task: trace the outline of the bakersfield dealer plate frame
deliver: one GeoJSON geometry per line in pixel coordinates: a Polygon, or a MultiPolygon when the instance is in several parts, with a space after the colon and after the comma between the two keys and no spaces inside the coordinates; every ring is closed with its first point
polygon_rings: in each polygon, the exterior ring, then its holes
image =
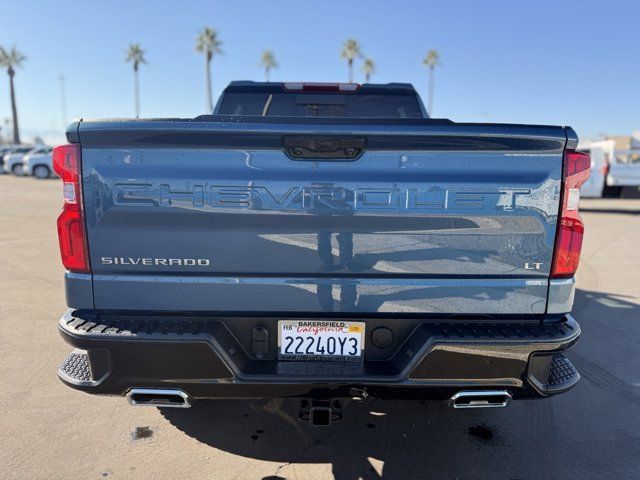
{"type": "Polygon", "coordinates": [[[366,326],[365,322],[334,320],[319,320],[296,319],[292,320],[279,320],[277,324],[278,340],[278,360],[289,361],[305,361],[342,362],[359,363],[364,361],[365,347],[365,336],[366,326]],[[284,333],[282,328],[287,325],[309,328],[311,332],[297,332],[296,336],[304,339],[301,346],[303,353],[295,353],[295,348],[299,342],[294,341],[292,345],[289,345],[289,350],[293,349],[294,353],[283,353],[282,349],[284,333]],[[317,339],[313,342],[314,352],[318,345],[318,337],[320,337],[320,347],[324,347],[325,351],[328,351],[328,338],[334,338],[335,351],[348,352],[345,348],[353,347],[350,338],[358,338],[357,346],[359,350],[359,355],[305,353],[310,346],[308,337],[317,339]],[[346,338],[345,342],[342,347],[339,338],[346,338]],[[341,327],[342,331],[330,331],[341,327]],[[321,329],[315,334],[313,329],[321,329]]]}

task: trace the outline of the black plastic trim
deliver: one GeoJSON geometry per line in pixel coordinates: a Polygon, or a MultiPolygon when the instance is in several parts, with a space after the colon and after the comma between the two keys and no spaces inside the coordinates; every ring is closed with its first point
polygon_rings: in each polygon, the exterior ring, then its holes
{"type": "MultiPolygon", "coordinates": [[[[302,395],[307,387],[322,385],[332,387],[364,386],[378,390],[388,388],[431,389],[501,387],[539,396],[541,392],[528,387],[526,376],[530,356],[535,352],[557,352],[565,350],[577,342],[581,329],[572,317],[566,316],[563,321],[549,324],[531,323],[451,323],[444,321],[417,321],[416,326],[385,355],[374,357],[354,365],[334,364],[330,362],[282,362],[273,357],[273,352],[257,359],[244,349],[243,343],[229,327],[242,320],[247,325],[269,324],[270,319],[215,317],[211,318],[139,317],[97,318],[69,310],[60,320],[59,329],[65,341],[77,348],[86,350],[103,349],[110,353],[112,375],[103,383],[95,387],[71,385],[75,388],[95,393],[123,394],[132,387],[149,387],[180,388],[196,398],[225,398],[275,392],[279,396],[302,395]]],[[[376,324],[392,324],[386,319],[372,320],[370,332],[376,324]]]]}

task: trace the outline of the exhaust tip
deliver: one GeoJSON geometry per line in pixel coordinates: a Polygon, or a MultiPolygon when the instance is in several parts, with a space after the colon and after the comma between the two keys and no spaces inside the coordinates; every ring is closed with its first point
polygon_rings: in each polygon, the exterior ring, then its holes
{"type": "Polygon", "coordinates": [[[452,396],[449,402],[449,405],[456,409],[465,408],[495,408],[504,407],[508,405],[512,398],[512,396],[507,390],[479,390],[475,391],[462,391],[458,392],[452,396]]]}
{"type": "Polygon", "coordinates": [[[191,407],[191,399],[186,393],[181,390],[175,389],[159,389],[137,388],[133,388],[126,395],[127,401],[134,406],[148,406],[168,408],[187,408],[191,407]]]}

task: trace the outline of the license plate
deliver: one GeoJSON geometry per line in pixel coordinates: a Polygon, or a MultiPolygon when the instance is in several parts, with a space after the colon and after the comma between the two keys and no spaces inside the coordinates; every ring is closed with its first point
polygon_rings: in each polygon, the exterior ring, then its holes
{"type": "Polygon", "coordinates": [[[363,361],[365,322],[348,322],[336,320],[317,321],[313,320],[283,320],[278,322],[278,336],[279,360],[319,360],[342,361],[363,361]]]}

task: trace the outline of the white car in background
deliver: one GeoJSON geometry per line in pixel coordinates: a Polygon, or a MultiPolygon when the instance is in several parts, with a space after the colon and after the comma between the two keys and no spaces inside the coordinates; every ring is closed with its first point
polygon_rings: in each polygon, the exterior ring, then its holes
{"type": "Polygon", "coordinates": [[[35,148],[32,146],[14,146],[3,156],[2,161],[3,173],[12,173],[15,175],[22,175],[23,170],[22,163],[23,156],[28,152],[35,148]]]}
{"type": "Polygon", "coordinates": [[[585,197],[620,197],[623,188],[628,187],[638,189],[640,185],[640,149],[616,149],[615,140],[608,139],[590,142],[579,146],[579,150],[590,154],[592,161],[590,177],[581,189],[581,195],[585,197]]]}
{"type": "Polygon", "coordinates": [[[53,172],[52,157],[52,147],[40,147],[42,148],[35,149],[29,152],[23,157],[22,161],[23,175],[28,175],[33,176],[39,179],[45,179],[51,177],[53,172]]]}
{"type": "Polygon", "coordinates": [[[2,160],[5,154],[9,153],[15,146],[11,145],[0,145],[0,167],[2,164],[2,160]]]}

